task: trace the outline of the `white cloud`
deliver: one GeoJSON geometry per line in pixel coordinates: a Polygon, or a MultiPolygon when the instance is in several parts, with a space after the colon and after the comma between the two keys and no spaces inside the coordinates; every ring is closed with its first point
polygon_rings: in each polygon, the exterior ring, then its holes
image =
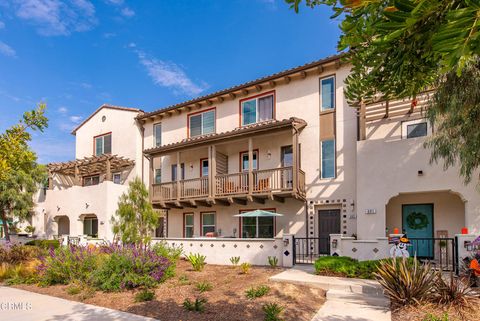
{"type": "Polygon", "coordinates": [[[80,32],[87,31],[97,24],[97,19],[95,15],[95,6],[88,0],[71,0],[63,2],[59,0],[15,0],[15,12],[18,17],[31,23],[36,26],[38,33],[45,36],[69,35],[73,32],[80,32]]]}
{"type": "Polygon", "coordinates": [[[75,143],[73,137],[63,137],[66,135],[62,135],[62,137],[52,137],[48,135],[39,135],[38,137],[34,137],[31,144],[32,149],[37,153],[39,163],[43,163],[44,164],[52,162],[65,161],[69,160],[74,159],[75,155],[75,143]]]}
{"type": "Polygon", "coordinates": [[[112,32],[106,32],[108,33],[104,33],[103,36],[103,37],[107,39],[115,37],[117,34],[112,32]]]}
{"type": "Polygon", "coordinates": [[[16,51],[11,47],[5,43],[1,41],[0,42],[0,54],[1,54],[8,57],[16,57],[16,51]]]}
{"type": "Polygon", "coordinates": [[[80,122],[83,118],[84,117],[78,116],[70,116],[69,119],[72,123],[77,124],[81,123],[80,122]]]}
{"type": "Polygon", "coordinates": [[[85,89],[91,89],[93,86],[91,84],[83,82],[84,83],[80,83],[80,86],[85,89]]]}
{"type": "Polygon", "coordinates": [[[135,12],[131,9],[127,7],[126,7],[122,9],[121,12],[122,15],[129,18],[134,16],[135,14],[135,12]]]}
{"type": "Polygon", "coordinates": [[[61,114],[65,115],[68,111],[69,110],[65,107],[59,107],[57,111],[61,114]]]}
{"type": "Polygon", "coordinates": [[[188,77],[181,67],[174,63],[160,60],[155,58],[149,57],[141,50],[135,50],[138,56],[140,62],[146,69],[148,74],[156,85],[174,89],[174,92],[180,92],[189,95],[198,95],[207,88],[207,84],[196,84],[188,77]]]}
{"type": "Polygon", "coordinates": [[[4,29],[5,27],[5,23],[1,21],[0,22],[0,29],[4,29]]]}
{"type": "Polygon", "coordinates": [[[105,2],[106,2],[113,5],[122,5],[124,2],[124,0],[105,0],[105,2]]]}

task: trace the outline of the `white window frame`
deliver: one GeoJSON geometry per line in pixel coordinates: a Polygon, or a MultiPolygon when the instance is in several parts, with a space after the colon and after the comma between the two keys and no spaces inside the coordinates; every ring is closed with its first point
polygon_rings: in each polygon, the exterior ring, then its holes
{"type": "Polygon", "coordinates": [[[119,172],[115,173],[113,173],[112,177],[112,181],[116,184],[121,184],[121,173],[119,172]],[[119,176],[118,183],[115,182],[115,177],[117,176],[118,178],[119,176]]]}
{"type": "Polygon", "coordinates": [[[106,154],[108,154],[112,154],[113,146],[113,140],[112,133],[109,133],[105,134],[94,137],[94,155],[96,156],[100,156],[105,154],[105,137],[110,136],[110,152],[106,154]],[[97,154],[97,139],[102,139],[102,150],[101,154],[97,154]]]}
{"type": "Polygon", "coordinates": [[[241,101],[241,106],[240,110],[241,114],[241,125],[244,126],[248,126],[257,123],[259,123],[259,104],[258,100],[265,97],[272,96],[273,100],[272,107],[272,116],[271,120],[275,119],[275,93],[269,93],[267,94],[258,96],[250,99],[246,99],[241,101]],[[253,100],[257,101],[256,102],[256,107],[255,111],[256,113],[256,118],[254,123],[250,123],[246,124],[243,110],[244,112],[244,103],[248,102],[253,100]]]}
{"type": "Polygon", "coordinates": [[[326,139],[321,141],[320,142],[320,179],[325,180],[334,179],[337,177],[336,152],[336,140],[334,139],[326,139]],[[323,177],[324,170],[323,169],[323,154],[322,149],[323,151],[322,145],[325,141],[326,143],[328,141],[333,141],[333,145],[334,151],[333,150],[334,158],[333,156],[334,175],[331,177],[323,177]]]}
{"type": "MultiPolygon", "coordinates": [[[[240,168],[241,172],[245,172],[249,171],[249,168],[243,168],[243,159],[246,154],[247,158],[249,156],[249,152],[247,151],[240,153],[240,168]]],[[[254,159],[256,155],[256,166],[252,159],[252,169],[254,170],[258,170],[259,160],[259,155],[258,150],[253,150],[252,153],[254,159]]]]}
{"type": "Polygon", "coordinates": [[[320,79],[320,111],[323,112],[335,111],[336,109],[336,82],[335,75],[331,75],[333,76],[328,76],[320,79]],[[331,108],[326,108],[326,110],[323,106],[322,95],[322,82],[329,79],[333,79],[333,107],[331,108]]]}
{"type": "MultiPolygon", "coordinates": [[[[255,217],[255,237],[248,237],[251,238],[259,238],[259,217],[255,217]]],[[[272,238],[275,238],[276,232],[276,217],[271,217],[272,219],[273,234],[272,238]]],[[[245,238],[243,237],[244,229],[244,219],[242,216],[241,221],[241,229],[242,227],[240,238],[245,238]]],[[[241,213],[248,212],[246,211],[242,211],[241,213]]]]}
{"type": "Polygon", "coordinates": [[[200,166],[201,166],[200,171],[201,177],[208,177],[209,167],[209,162],[208,158],[206,159],[201,159],[200,166]],[[203,172],[205,162],[206,162],[207,173],[205,176],[203,172]]]}
{"type": "Polygon", "coordinates": [[[186,231],[187,231],[187,227],[191,227],[192,229],[192,237],[191,235],[192,239],[195,234],[195,229],[194,224],[195,226],[195,220],[194,213],[184,213],[184,224],[183,228],[184,230],[184,234],[185,238],[188,238],[186,231]],[[188,216],[192,216],[192,223],[191,225],[187,225],[187,221],[186,217],[188,216]]]}
{"type": "Polygon", "coordinates": [[[100,180],[100,176],[98,175],[94,175],[92,176],[88,176],[83,178],[83,186],[92,186],[97,185],[101,183],[100,180]],[[97,177],[98,179],[98,184],[93,184],[93,178],[94,178],[97,177]],[[92,182],[89,184],[85,183],[88,181],[92,182]]]}
{"type": "Polygon", "coordinates": [[[214,108],[215,109],[206,110],[201,112],[188,115],[188,136],[191,137],[196,137],[208,134],[212,134],[216,133],[216,109],[214,108]],[[209,133],[205,133],[204,130],[204,115],[211,112],[212,112],[214,118],[213,131],[209,133]],[[191,117],[201,116],[201,133],[197,135],[193,136],[192,136],[191,123],[191,117]]]}
{"type": "Polygon", "coordinates": [[[161,122],[159,123],[154,123],[153,126],[153,146],[156,147],[160,147],[162,144],[162,124],[161,122]],[[161,142],[157,143],[157,132],[156,128],[157,126],[160,127],[160,141],[161,142]]]}
{"type": "Polygon", "coordinates": [[[204,227],[211,227],[213,226],[214,230],[213,233],[217,232],[216,231],[216,212],[202,212],[201,215],[201,231],[200,231],[202,236],[205,236],[206,233],[204,233],[204,227]],[[205,215],[213,215],[214,217],[214,221],[213,225],[206,225],[204,224],[203,220],[205,215]]]}
{"type": "Polygon", "coordinates": [[[425,118],[421,118],[419,119],[403,121],[402,122],[401,126],[402,130],[402,139],[411,139],[420,138],[424,137],[431,136],[433,130],[432,129],[429,121],[425,118]],[[407,138],[407,132],[408,134],[407,127],[410,125],[418,124],[421,123],[426,123],[427,127],[427,132],[426,136],[421,136],[417,137],[407,138]]]}
{"type": "Polygon", "coordinates": [[[162,177],[161,168],[156,168],[154,174],[155,174],[154,177],[154,182],[152,183],[156,184],[160,184],[162,180],[162,177]],[[157,173],[160,173],[160,180],[161,181],[157,182],[157,177],[158,177],[157,173]]]}

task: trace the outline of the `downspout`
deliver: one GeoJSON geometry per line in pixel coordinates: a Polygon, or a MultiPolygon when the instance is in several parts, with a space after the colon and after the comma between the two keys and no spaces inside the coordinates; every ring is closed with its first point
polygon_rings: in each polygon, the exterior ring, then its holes
{"type": "Polygon", "coordinates": [[[141,163],[141,180],[143,184],[144,182],[144,158],[143,160],[144,152],[144,135],[145,129],[143,125],[143,123],[140,128],[141,128],[141,134],[142,142],[141,147],[142,149],[141,154],[142,152],[141,163]]]}

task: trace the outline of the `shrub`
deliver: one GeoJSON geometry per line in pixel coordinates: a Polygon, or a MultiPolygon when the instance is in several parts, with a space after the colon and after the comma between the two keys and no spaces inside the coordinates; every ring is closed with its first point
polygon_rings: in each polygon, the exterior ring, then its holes
{"type": "Polygon", "coordinates": [[[444,315],[440,317],[441,316],[436,316],[432,314],[427,314],[423,320],[424,321],[449,321],[449,317],[447,313],[444,314],[444,315]]]}
{"type": "Polygon", "coordinates": [[[207,300],[202,298],[196,298],[195,301],[192,302],[190,299],[186,298],[183,303],[183,307],[187,310],[190,311],[203,312],[205,308],[205,303],[206,305],[207,300]]]}
{"type": "Polygon", "coordinates": [[[433,285],[436,278],[436,273],[431,270],[430,264],[425,264],[421,265],[416,259],[412,262],[406,259],[393,259],[381,261],[378,270],[375,274],[379,282],[384,288],[386,294],[390,299],[394,305],[401,305],[416,304],[428,299],[432,291],[433,285]]]}
{"type": "Polygon", "coordinates": [[[28,261],[32,259],[37,258],[45,254],[43,250],[37,247],[27,246],[17,244],[8,243],[0,245],[0,262],[12,264],[16,264],[28,261]]]}
{"type": "Polygon", "coordinates": [[[445,281],[441,273],[437,273],[436,279],[433,288],[432,299],[436,302],[440,304],[450,305],[454,305],[457,307],[469,307],[469,302],[467,297],[470,291],[470,289],[467,284],[463,283],[460,279],[453,277],[453,272],[450,272],[450,281],[445,281]]]}
{"type": "Polygon", "coordinates": [[[268,256],[268,261],[269,265],[273,268],[276,268],[278,264],[278,258],[275,256],[268,256]]]}
{"type": "Polygon", "coordinates": [[[60,244],[58,240],[33,240],[26,243],[25,244],[25,245],[32,246],[36,246],[45,249],[49,250],[48,249],[52,248],[56,249],[60,247],[60,244]]]}
{"type": "Polygon", "coordinates": [[[169,246],[167,242],[163,241],[155,244],[151,249],[159,256],[166,257],[170,261],[170,265],[165,271],[165,278],[169,278],[175,276],[176,264],[180,257],[183,252],[183,248],[180,246],[169,246]]]}
{"type": "Polygon", "coordinates": [[[37,267],[40,263],[40,261],[36,259],[26,262],[21,263],[14,265],[15,264],[2,263],[0,266],[0,281],[6,281],[6,283],[10,285],[12,284],[31,283],[35,283],[37,279],[37,267]]]}
{"type": "Polygon", "coordinates": [[[264,320],[267,321],[280,321],[284,320],[280,317],[280,314],[284,311],[284,307],[283,307],[276,303],[266,303],[262,308],[265,314],[265,316],[264,320]]]}
{"type": "Polygon", "coordinates": [[[144,289],[135,294],[135,302],[141,302],[152,301],[155,297],[155,292],[145,289],[144,289]]]}
{"type": "Polygon", "coordinates": [[[245,292],[247,298],[252,300],[265,295],[270,291],[270,287],[263,285],[262,285],[255,288],[253,287],[249,289],[245,292]]]}
{"type": "Polygon", "coordinates": [[[240,265],[242,275],[243,274],[248,274],[249,271],[251,267],[251,264],[246,262],[245,262],[240,265]]]}
{"type": "Polygon", "coordinates": [[[82,287],[81,285],[76,283],[72,283],[67,287],[66,292],[70,295],[76,295],[82,292],[82,287]]]}
{"type": "Polygon", "coordinates": [[[191,283],[186,275],[182,275],[179,277],[179,281],[180,285],[190,285],[191,283]]]}
{"type": "Polygon", "coordinates": [[[160,256],[150,249],[140,248],[133,246],[122,246],[111,245],[107,251],[111,253],[103,257],[102,262],[97,270],[93,275],[93,284],[103,291],[118,291],[125,288],[130,289],[141,287],[154,287],[170,276],[165,273],[168,269],[171,263],[166,257],[160,256]]]}
{"type": "Polygon", "coordinates": [[[202,271],[206,263],[206,261],[205,263],[206,258],[203,254],[202,256],[200,253],[193,254],[191,253],[186,257],[189,262],[190,262],[192,266],[195,271],[202,271]]]}
{"type": "Polygon", "coordinates": [[[73,281],[79,281],[83,283],[88,283],[91,279],[92,273],[97,270],[99,261],[97,253],[90,248],[78,246],[70,246],[68,247],[61,247],[56,249],[50,248],[49,253],[47,256],[41,259],[42,263],[38,267],[40,274],[40,282],[45,285],[60,284],[67,284],[73,281]]]}
{"type": "Polygon", "coordinates": [[[213,287],[211,283],[204,281],[196,284],[196,289],[201,293],[212,290],[213,287]]]}
{"type": "Polygon", "coordinates": [[[237,266],[239,264],[240,258],[239,256],[235,256],[230,258],[230,263],[231,261],[232,265],[237,266]]]}

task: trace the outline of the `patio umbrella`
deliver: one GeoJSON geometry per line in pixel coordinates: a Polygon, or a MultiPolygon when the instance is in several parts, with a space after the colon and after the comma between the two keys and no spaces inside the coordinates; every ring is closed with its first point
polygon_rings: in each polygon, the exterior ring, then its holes
{"type": "Polygon", "coordinates": [[[255,211],[244,212],[240,214],[234,215],[236,217],[274,217],[283,216],[283,214],[281,214],[269,211],[261,210],[253,210],[255,211]]]}

